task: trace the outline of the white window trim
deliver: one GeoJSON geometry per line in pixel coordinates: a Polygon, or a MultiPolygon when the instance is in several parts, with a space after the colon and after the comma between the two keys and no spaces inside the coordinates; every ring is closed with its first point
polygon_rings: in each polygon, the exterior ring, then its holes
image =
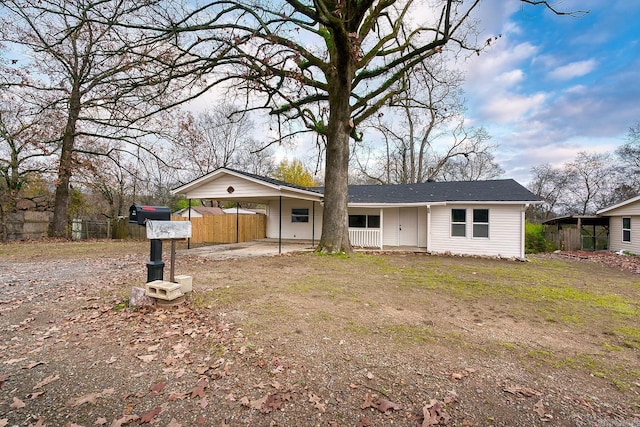
{"type": "Polygon", "coordinates": [[[462,239],[467,238],[467,209],[456,208],[452,208],[450,212],[450,238],[457,238],[462,239]],[[454,222],[453,219],[453,210],[461,210],[465,211],[465,222],[454,222]],[[465,232],[463,236],[454,235],[453,232],[453,226],[455,225],[464,225],[464,228],[465,232]]]}
{"type": "Polygon", "coordinates": [[[490,213],[488,208],[477,208],[472,211],[479,210],[486,210],[487,212],[488,221],[486,222],[474,222],[472,217],[472,238],[477,239],[490,239],[490,213]],[[474,234],[475,229],[474,226],[476,225],[486,225],[487,227],[487,237],[481,236],[476,237],[474,234]]]}
{"type": "Polygon", "coordinates": [[[309,223],[310,216],[308,208],[292,208],[291,211],[291,223],[294,224],[304,223],[303,224],[309,223]],[[306,209],[307,210],[307,214],[294,214],[295,209],[296,210],[302,210],[306,209]],[[306,218],[306,221],[294,221],[293,218],[298,218],[303,219],[301,218],[306,218]]]}
{"type": "Polygon", "coordinates": [[[622,225],[621,223],[622,234],[621,239],[622,243],[631,243],[632,222],[631,217],[622,217],[622,225]],[[625,219],[629,219],[629,228],[624,228],[624,222],[625,219]],[[625,240],[625,231],[628,231],[629,235],[629,240],[625,240]]]}

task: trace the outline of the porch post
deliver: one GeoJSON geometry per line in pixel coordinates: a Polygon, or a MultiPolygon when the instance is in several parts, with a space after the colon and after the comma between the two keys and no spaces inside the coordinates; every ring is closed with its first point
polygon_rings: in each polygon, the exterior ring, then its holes
{"type": "Polygon", "coordinates": [[[582,221],[580,217],[578,217],[578,221],[577,226],[578,230],[579,242],[579,250],[583,250],[582,235],[582,221]]]}
{"type": "Polygon", "coordinates": [[[315,205],[315,201],[312,201],[312,247],[316,246],[315,245],[315,205]]]}
{"type": "Polygon", "coordinates": [[[236,202],[236,243],[239,243],[239,204],[240,203],[236,202]]]}
{"type": "Polygon", "coordinates": [[[383,227],[384,221],[383,215],[384,209],[382,208],[380,208],[380,233],[379,237],[380,241],[380,250],[381,250],[385,249],[383,247],[384,237],[383,239],[384,231],[384,225],[383,227]]]}
{"type": "Polygon", "coordinates": [[[431,206],[427,204],[427,220],[426,241],[426,252],[429,253],[431,252],[431,236],[430,232],[431,228],[431,206]]]}
{"type": "Polygon", "coordinates": [[[279,246],[278,244],[279,250],[279,254],[281,254],[282,248],[282,196],[279,196],[279,235],[278,240],[279,246]]]}

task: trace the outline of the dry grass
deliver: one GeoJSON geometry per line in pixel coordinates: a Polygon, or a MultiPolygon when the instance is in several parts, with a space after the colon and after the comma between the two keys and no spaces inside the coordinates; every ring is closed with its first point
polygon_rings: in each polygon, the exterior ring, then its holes
{"type": "MultiPolygon", "coordinates": [[[[194,276],[194,291],[189,301],[197,316],[221,318],[232,323],[246,338],[247,354],[260,349],[260,361],[268,355],[296,367],[295,385],[308,389],[341,389],[340,405],[360,406],[347,398],[350,387],[366,387],[384,396],[403,396],[417,407],[425,398],[414,395],[437,383],[436,391],[455,387],[465,403],[457,422],[472,418],[485,426],[480,414],[506,421],[493,425],[515,425],[531,415],[529,406],[504,406],[504,387],[512,383],[540,390],[558,421],[572,412],[589,411],[601,404],[609,408],[620,408],[628,417],[640,410],[640,371],[639,367],[640,335],[640,275],[595,264],[564,261],[553,257],[532,257],[529,262],[474,258],[429,256],[422,254],[356,254],[350,258],[304,254],[219,261],[184,255],[178,257],[177,271],[194,276]],[[467,372],[474,372],[465,383],[449,384],[451,372],[467,372]],[[375,371],[375,380],[367,380],[369,373],[375,371]],[[591,406],[581,405],[587,398],[591,406]]],[[[137,258],[143,266],[148,255],[147,242],[48,242],[44,243],[0,245],[0,262],[35,262],[103,258],[137,258]]],[[[137,278],[113,283],[102,299],[119,302],[136,279],[142,282],[145,276],[139,272],[137,278]]],[[[227,346],[208,341],[202,345],[212,358],[226,357],[227,346]]],[[[336,418],[351,426],[354,415],[346,412],[336,418]]]]}

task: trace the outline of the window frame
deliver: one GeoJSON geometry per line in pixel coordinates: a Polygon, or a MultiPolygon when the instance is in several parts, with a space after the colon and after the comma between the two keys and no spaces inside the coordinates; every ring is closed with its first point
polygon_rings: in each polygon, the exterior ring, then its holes
{"type": "Polygon", "coordinates": [[[490,235],[490,216],[488,208],[473,208],[472,237],[474,238],[489,239],[490,235]],[[476,220],[476,212],[480,213],[482,211],[486,211],[486,222],[482,221],[476,220]],[[476,229],[481,230],[479,229],[486,230],[486,235],[480,235],[480,233],[476,233],[476,229]]]}
{"type": "Polygon", "coordinates": [[[452,208],[450,218],[450,237],[459,237],[464,238],[468,235],[466,235],[467,213],[467,209],[456,208],[452,208]],[[463,212],[464,214],[464,221],[455,221],[454,215],[454,211],[463,212]],[[462,230],[462,234],[455,234],[454,231],[455,229],[462,230]]]}
{"type": "Polygon", "coordinates": [[[292,208],[291,211],[291,223],[297,224],[298,223],[308,223],[309,221],[309,208],[292,208]],[[302,213],[302,211],[304,211],[307,213],[302,213]]]}
{"type": "Polygon", "coordinates": [[[625,243],[631,243],[631,239],[632,223],[631,217],[622,217],[622,242],[625,243]],[[625,227],[625,220],[628,220],[628,227],[625,227]]]}
{"type": "Polygon", "coordinates": [[[348,228],[369,229],[380,229],[380,215],[358,214],[349,214],[348,217],[348,228]],[[364,226],[352,225],[352,218],[356,217],[363,217],[364,222],[364,226]],[[376,216],[378,225],[376,226],[371,226],[371,218],[375,218],[376,216]]]}

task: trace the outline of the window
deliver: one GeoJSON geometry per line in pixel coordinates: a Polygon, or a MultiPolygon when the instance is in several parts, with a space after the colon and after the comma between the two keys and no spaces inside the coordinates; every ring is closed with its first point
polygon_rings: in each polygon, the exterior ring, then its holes
{"type": "Polygon", "coordinates": [[[292,223],[308,223],[309,221],[309,209],[307,208],[300,208],[296,209],[292,209],[291,220],[292,223]]]}
{"type": "Polygon", "coordinates": [[[451,209],[451,236],[460,237],[466,237],[466,209],[451,209]]]}
{"type": "Polygon", "coordinates": [[[473,209],[473,238],[489,238],[489,209],[473,209]]]}
{"type": "Polygon", "coordinates": [[[631,242],[631,218],[623,218],[622,221],[622,241],[625,242],[631,242]]]}
{"type": "Polygon", "coordinates": [[[380,215],[349,215],[349,228],[380,228],[380,215]]]}

